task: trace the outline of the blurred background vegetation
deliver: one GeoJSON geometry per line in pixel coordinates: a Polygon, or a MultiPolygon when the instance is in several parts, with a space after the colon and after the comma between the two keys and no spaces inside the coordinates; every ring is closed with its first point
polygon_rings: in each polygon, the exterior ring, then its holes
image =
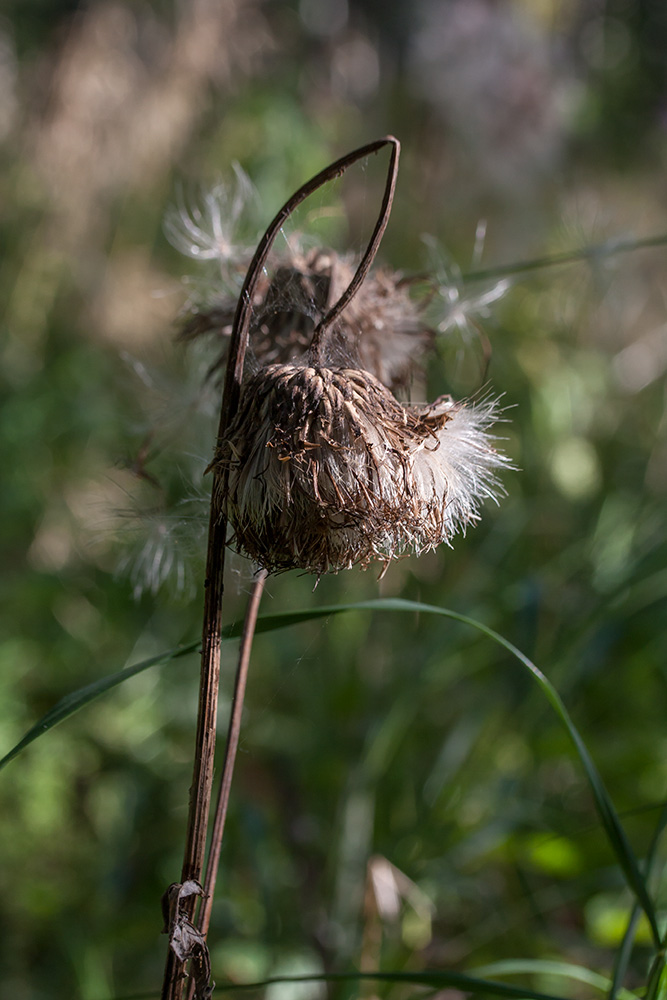
{"type": "MultiPolygon", "coordinates": [[[[455,609],[491,625],[533,658],[556,684],[598,764],[640,859],[645,855],[665,795],[667,768],[665,632],[667,279],[662,248],[611,254],[615,241],[667,233],[667,7],[659,0],[266,0],[7,0],[0,17],[1,465],[0,756],[64,694],[137,660],[199,637],[205,494],[216,417],[198,386],[207,359],[174,343],[178,314],[205,274],[169,246],[162,223],[171,205],[232,176],[237,161],[258,188],[249,241],[298,185],[336,156],[390,131],[402,139],[403,157],[395,208],[380,256],[410,274],[433,265],[423,234],[440,241],[436,264],[453,303],[424,391],[464,396],[488,382],[509,405],[505,448],[521,471],[504,475],[508,497],[452,549],[394,563],[384,579],[356,570],[319,582],[292,572],[269,581],[263,612],[397,595],[455,609]],[[464,274],[596,245],[587,261],[517,273],[503,298],[492,302],[499,274],[467,282],[464,274]]],[[[631,904],[568,739],[548,705],[516,663],[477,633],[441,618],[353,613],[257,638],[211,936],[214,977],[247,981],[278,974],[355,968],[471,970],[506,958],[560,959],[609,974],[631,904]]],[[[0,774],[0,962],[3,994],[19,1000],[60,997],[100,1000],[159,988],[165,951],[158,900],[180,873],[196,709],[198,662],[193,655],[135,677],[37,741],[0,774]]],[[[402,985],[323,986],[269,987],[268,999],[416,995],[402,985]]],[[[238,557],[230,565],[225,620],[241,617],[252,569],[238,557]]],[[[349,205],[374,212],[380,195],[374,172],[350,181],[349,205]]],[[[640,927],[628,984],[645,982],[648,933],[640,927]]],[[[546,973],[520,983],[588,997],[591,988],[550,981],[546,973]]],[[[234,659],[227,647],[220,718],[224,731],[234,659]]],[[[361,248],[364,235],[352,225],[339,233],[342,247],[361,248]]]]}

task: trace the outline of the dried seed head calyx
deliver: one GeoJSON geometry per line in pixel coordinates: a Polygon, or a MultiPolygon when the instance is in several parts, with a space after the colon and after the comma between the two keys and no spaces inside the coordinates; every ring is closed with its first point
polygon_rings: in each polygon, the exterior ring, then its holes
{"type": "Polygon", "coordinates": [[[424,334],[404,289],[392,278],[366,278],[388,220],[395,185],[399,146],[392,137],[349,154],[302,187],[277,215],[257,248],[237,305],[230,344],[219,440],[212,466],[216,475],[214,497],[220,519],[231,522],[235,547],[272,573],[296,567],[319,575],[376,560],[384,562],[408,552],[425,553],[477,521],[481,502],[502,492],[495,473],[509,461],[494,448],[489,429],[499,411],[492,399],[472,405],[443,396],[430,405],[400,404],[390,389],[405,379],[409,366],[411,336],[417,345],[424,334]],[[277,274],[271,282],[261,278],[264,263],[281,223],[308,194],[354,161],[388,144],[393,151],[382,210],[364,257],[354,275],[348,261],[319,250],[277,274]],[[250,333],[255,334],[255,361],[243,373],[245,353],[250,333]],[[364,318],[372,299],[376,299],[378,324],[364,318]],[[296,321],[283,306],[296,302],[302,306],[296,321]]]}
{"type": "Polygon", "coordinates": [[[390,559],[413,550],[418,554],[432,549],[477,520],[480,502],[498,491],[494,471],[507,462],[491,445],[487,429],[497,411],[493,401],[467,407],[446,396],[429,405],[401,405],[381,382],[365,370],[285,364],[264,367],[246,383],[238,412],[216,454],[216,467],[226,472],[222,506],[233,527],[235,546],[272,572],[297,567],[318,574],[390,559]]]}

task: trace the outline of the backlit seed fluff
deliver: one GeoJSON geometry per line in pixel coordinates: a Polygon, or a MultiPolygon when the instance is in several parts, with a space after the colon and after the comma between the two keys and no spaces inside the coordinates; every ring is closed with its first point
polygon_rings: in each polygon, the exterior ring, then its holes
{"type": "Polygon", "coordinates": [[[445,395],[429,405],[401,405],[375,376],[359,368],[339,368],[305,363],[268,365],[245,381],[238,411],[217,451],[213,465],[218,467],[223,509],[233,528],[235,547],[271,572],[297,568],[320,575],[376,560],[384,562],[404,553],[429,551],[478,519],[480,503],[501,493],[495,472],[510,463],[495,447],[488,429],[497,416],[497,404],[491,400],[476,404],[458,403],[445,395]]]}

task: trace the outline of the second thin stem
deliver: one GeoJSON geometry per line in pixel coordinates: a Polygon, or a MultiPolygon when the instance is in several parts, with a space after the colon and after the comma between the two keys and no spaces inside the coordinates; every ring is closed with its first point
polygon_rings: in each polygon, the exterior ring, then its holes
{"type": "Polygon", "coordinates": [[[205,936],[208,930],[226,819],[232,779],[239,740],[241,723],[250,656],[260,602],[267,574],[266,570],[260,570],[256,576],[247,607],[239,654],[224,761],[205,876],[204,886],[205,896],[202,902],[198,920],[198,927],[205,936]]]}
{"type": "MultiPolygon", "coordinates": [[[[235,762],[239,741],[244,700],[252,645],[259,607],[267,575],[266,570],[260,570],[257,574],[248,602],[239,652],[224,760],[203,886],[204,892],[197,920],[197,928],[206,936],[209,927],[220,857],[235,762]]],[[[192,1000],[194,993],[194,981],[190,979],[186,1000],[192,1000]]]]}

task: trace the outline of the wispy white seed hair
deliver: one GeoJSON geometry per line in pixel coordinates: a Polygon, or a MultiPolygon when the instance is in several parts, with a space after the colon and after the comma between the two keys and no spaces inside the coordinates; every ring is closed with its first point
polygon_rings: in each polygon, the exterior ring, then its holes
{"type": "Polygon", "coordinates": [[[185,255],[200,261],[216,261],[224,274],[230,266],[235,267],[248,261],[251,251],[239,242],[239,232],[242,217],[248,215],[249,204],[257,200],[257,193],[249,178],[239,165],[234,164],[235,180],[233,184],[220,183],[205,192],[198,198],[187,200],[181,189],[178,193],[176,207],[166,215],[164,226],[166,234],[173,246],[185,255]]]}
{"type": "MultiPolygon", "coordinates": [[[[510,279],[502,279],[475,292],[466,287],[463,275],[458,265],[435,239],[424,235],[422,239],[428,251],[429,284],[432,290],[424,309],[424,316],[438,333],[445,334],[455,330],[464,335],[481,319],[489,319],[491,314],[490,306],[504,297],[511,286],[510,279]]],[[[477,235],[484,239],[485,225],[479,224],[477,235]]],[[[481,249],[481,244],[473,256],[473,267],[481,249]]]]}
{"type": "Polygon", "coordinates": [[[423,553],[446,541],[478,519],[480,502],[502,492],[494,474],[509,461],[495,449],[488,429],[498,411],[491,400],[473,407],[444,396],[431,405],[401,405],[379,380],[363,369],[279,364],[265,367],[245,383],[238,411],[213,461],[222,473],[223,509],[233,528],[236,547],[269,571],[299,568],[319,575],[376,560],[384,562],[408,552],[423,553]]]}
{"type": "Polygon", "coordinates": [[[416,446],[412,454],[412,471],[415,488],[423,498],[425,509],[433,507],[442,514],[441,537],[435,544],[449,541],[454,534],[465,531],[467,526],[479,520],[481,504],[488,499],[497,502],[504,491],[496,476],[497,469],[512,467],[509,459],[494,447],[495,437],[489,429],[500,418],[499,400],[490,398],[478,403],[454,401],[450,396],[443,396],[434,403],[423,407],[409,407],[421,412],[424,425],[430,425],[437,445],[428,438],[416,446]]]}

